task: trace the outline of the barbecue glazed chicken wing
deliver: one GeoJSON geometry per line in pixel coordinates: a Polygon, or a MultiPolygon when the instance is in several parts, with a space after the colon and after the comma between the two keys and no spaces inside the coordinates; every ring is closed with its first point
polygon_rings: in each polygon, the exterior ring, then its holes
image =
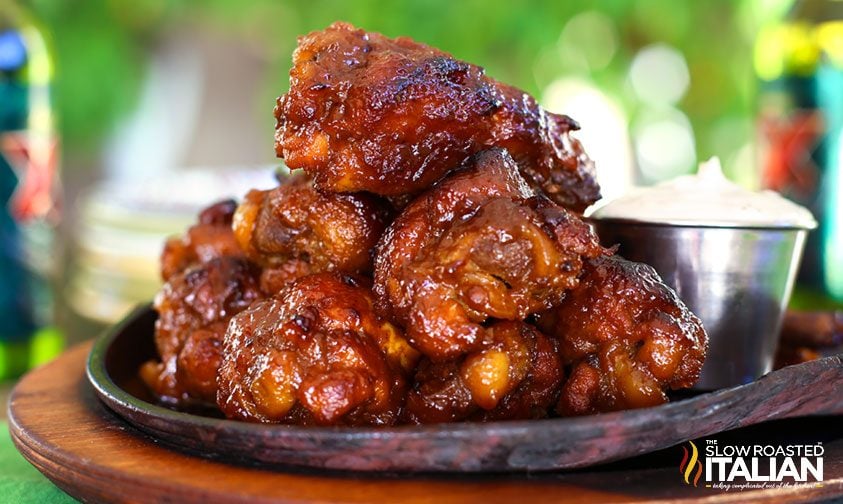
{"type": "Polygon", "coordinates": [[[234,232],[238,242],[249,258],[261,265],[264,269],[261,280],[262,288],[269,293],[279,292],[295,279],[313,272],[337,270],[349,273],[371,274],[373,266],[373,249],[388,223],[391,213],[388,204],[369,194],[339,194],[318,192],[306,178],[299,176],[287,180],[280,186],[271,190],[249,192],[234,216],[234,232]]]}
{"type": "Polygon", "coordinates": [[[578,415],[656,405],[667,401],[665,390],[690,387],[697,381],[707,351],[707,336],[700,321],[663,282],[652,267],[615,257],[602,257],[586,261],[579,286],[567,293],[562,304],[539,317],[538,326],[543,332],[558,339],[563,361],[572,368],[564,386],[557,408],[559,415],[578,415]]]}
{"type": "Polygon", "coordinates": [[[365,280],[338,273],[323,273],[303,277],[275,296],[255,304],[234,318],[226,334],[223,358],[218,377],[218,404],[227,417],[250,421],[307,425],[389,425],[397,420],[406,392],[406,378],[415,365],[419,355],[405,341],[399,329],[377,316],[373,309],[373,298],[365,280]]]}
{"type": "Polygon", "coordinates": [[[289,92],[277,100],[276,151],[291,169],[303,168],[319,189],[338,192],[366,191],[387,196],[420,193],[472,154],[490,147],[505,147],[519,164],[523,177],[554,201],[578,213],[600,198],[593,165],[578,142],[569,135],[580,127],[569,117],[545,112],[532,97],[522,91],[489,78],[480,67],[454,59],[451,55],[404,37],[391,39],[377,33],[368,33],[345,23],[337,23],[301,38],[293,57],[289,92]]]}
{"type": "Polygon", "coordinates": [[[164,401],[181,402],[191,398],[212,403],[216,400],[216,374],[220,362],[223,337],[230,318],[247,307],[254,301],[263,297],[258,285],[259,269],[242,257],[220,257],[192,267],[171,277],[155,298],[154,307],[159,316],[155,326],[155,342],[161,361],[144,363],[140,375],[153,392],[164,401]]]}
{"type": "Polygon", "coordinates": [[[448,360],[479,349],[483,338],[484,324],[488,319],[523,320],[530,314],[549,309],[562,298],[564,292],[576,286],[584,257],[594,257],[604,252],[589,228],[579,218],[532,191],[514,168],[514,162],[504,149],[494,149],[477,154],[468,164],[413,201],[389,227],[378,245],[375,273],[375,289],[380,310],[405,328],[408,339],[423,354],[435,361],[448,360]]]}
{"type": "Polygon", "coordinates": [[[572,118],[547,112],[529,94],[485,76],[483,69],[406,38],[393,39],[337,23],[299,39],[290,74],[290,91],[276,103],[275,149],[290,168],[304,171],[271,190],[251,191],[239,207],[229,200],[209,207],[183,237],[169,240],[161,257],[164,286],[155,299],[155,341],[161,360],[144,364],[139,374],[159,398],[172,402],[214,401],[226,417],[250,422],[336,426],[385,425],[543,418],[549,415],[579,415],[658,404],[667,400],[667,390],[692,386],[700,372],[708,343],[702,325],[649,266],[624,261],[602,247],[580,214],[600,197],[593,164],[571,133],[580,128],[572,118]]]}
{"type": "Polygon", "coordinates": [[[435,423],[467,420],[480,421],[544,418],[557,399],[563,377],[563,368],[555,341],[542,334],[532,326],[517,321],[496,321],[483,332],[479,351],[448,361],[435,363],[426,358],[422,360],[416,373],[413,388],[408,395],[404,420],[413,423],[435,423]]]}
{"type": "Polygon", "coordinates": [[[193,265],[200,264],[219,257],[234,257],[243,256],[243,252],[237,242],[232,231],[232,220],[237,204],[232,200],[225,200],[212,205],[205,209],[199,214],[198,223],[189,228],[184,236],[171,238],[166,242],[161,257],[161,275],[164,281],[168,281],[171,277],[193,265]]]}

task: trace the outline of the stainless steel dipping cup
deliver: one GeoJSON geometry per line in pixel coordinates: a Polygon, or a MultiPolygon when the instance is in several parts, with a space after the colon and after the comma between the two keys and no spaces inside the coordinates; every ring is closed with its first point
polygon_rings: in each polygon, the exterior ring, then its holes
{"type": "Polygon", "coordinates": [[[783,316],[791,295],[795,276],[799,267],[808,229],[789,227],[778,228],[698,226],[649,223],[613,218],[591,219],[603,246],[619,245],[618,253],[628,259],[652,265],[664,280],[702,321],[709,337],[709,348],[699,381],[694,388],[698,390],[712,390],[740,385],[753,381],[771,370],[783,316]]]}

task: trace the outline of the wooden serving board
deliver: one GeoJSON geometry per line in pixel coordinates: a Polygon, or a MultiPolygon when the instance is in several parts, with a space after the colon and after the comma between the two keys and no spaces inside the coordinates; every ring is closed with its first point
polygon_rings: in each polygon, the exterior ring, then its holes
{"type": "Polygon", "coordinates": [[[772,443],[823,441],[825,449],[825,483],[821,486],[722,493],[714,489],[685,485],[678,468],[683,454],[679,447],[618,463],[578,471],[516,474],[435,475],[355,474],[312,470],[249,467],[193,456],[168,449],[153,438],[137,430],[115,415],[99,401],[85,378],[85,360],[91,347],[88,343],[75,348],[53,362],[28,374],[14,389],[9,405],[11,437],[23,455],[68,494],[88,502],[183,502],[187,503],[232,502],[388,502],[392,503],[453,502],[634,502],[683,499],[703,499],[707,502],[780,502],[786,500],[808,501],[843,495],[843,436],[840,417],[818,417],[775,422],[718,435],[717,440],[772,443]]]}

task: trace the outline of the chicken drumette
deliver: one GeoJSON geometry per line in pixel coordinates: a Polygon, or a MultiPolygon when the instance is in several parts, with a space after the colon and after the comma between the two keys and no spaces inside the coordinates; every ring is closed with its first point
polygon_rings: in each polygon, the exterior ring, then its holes
{"type": "Polygon", "coordinates": [[[234,230],[237,240],[250,259],[264,267],[261,282],[263,289],[269,293],[279,292],[292,281],[309,273],[335,270],[350,273],[372,274],[373,249],[388,223],[391,213],[386,203],[369,194],[338,194],[318,192],[306,178],[299,176],[287,180],[275,189],[262,191],[254,190],[247,194],[234,216],[234,230]]]}
{"type": "Polygon", "coordinates": [[[707,336],[700,321],[661,279],[652,267],[614,257],[602,257],[586,261],[579,286],[568,292],[559,306],[539,316],[537,324],[542,331],[558,340],[563,362],[571,367],[570,375],[564,385],[557,409],[559,415],[578,415],[656,405],[667,401],[666,390],[690,387],[697,381],[707,351],[707,336]]]}
{"type": "Polygon", "coordinates": [[[485,76],[481,67],[454,59],[451,55],[407,38],[391,39],[377,33],[368,33],[345,23],[335,23],[326,29],[301,37],[293,58],[289,92],[277,100],[276,152],[292,168],[302,168],[313,178],[318,189],[343,192],[366,191],[390,197],[421,192],[475,152],[491,147],[507,148],[527,181],[564,207],[580,212],[600,197],[593,164],[570,132],[579,129],[577,122],[566,116],[545,112],[529,94],[485,76]]]}
{"type": "Polygon", "coordinates": [[[400,330],[374,313],[372,296],[366,280],[338,273],[322,273],[303,277],[275,296],[255,304],[234,318],[226,334],[223,358],[218,377],[218,404],[227,417],[250,421],[310,425],[377,425],[392,424],[397,420],[406,392],[406,378],[415,366],[419,355],[405,341],[400,330]]]}
{"type": "Polygon", "coordinates": [[[411,203],[389,227],[378,245],[375,275],[375,287],[379,310],[402,325],[414,346],[434,361],[448,360],[479,349],[487,319],[524,320],[528,315],[550,308],[559,301],[567,290],[576,286],[584,257],[595,257],[603,252],[591,230],[579,218],[532,191],[520,176],[507,152],[501,149],[494,149],[477,154],[463,167],[411,203]]]}
{"type": "Polygon", "coordinates": [[[258,287],[259,269],[247,260],[232,231],[232,219],[237,205],[232,199],[213,204],[200,212],[197,223],[189,228],[183,236],[171,238],[167,241],[161,255],[161,274],[166,283],[155,298],[154,307],[159,315],[155,330],[155,341],[160,361],[150,361],[142,366],[140,374],[153,393],[163,401],[174,402],[197,400],[211,403],[215,400],[216,388],[215,377],[220,358],[220,348],[228,320],[262,295],[258,287]]]}
{"type": "Polygon", "coordinates": [[[159,316],[155,326],[155,342],[161,362],[151,361],[143,365],[140,374],[152,391],[163,401],[180,402],[191,399],[213,403],[216,398],[216,374],[221,358],[222,341],[230,318],[246,308],[254,301],[263,297],[258,285],[259,270],[255,265],[240,257],[219,257],[194,266],[172,276],[155,298],[154,307],[159,316]]]}

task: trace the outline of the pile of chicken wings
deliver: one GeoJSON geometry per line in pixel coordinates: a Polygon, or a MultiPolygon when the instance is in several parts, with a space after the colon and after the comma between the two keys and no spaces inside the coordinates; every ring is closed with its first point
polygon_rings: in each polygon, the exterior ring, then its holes
{"type": "Polygon", "coordinates": [[[168,240],[162,255],[163,287],[153,304],[159,315],[154,336],[160,359],[143,364],[139,374],[162,402],[216,404],[227,417],[246,421],[303,425],[385,425],[543,418],[586,414],[663,404],[668,390],[690,387],[698,379],[708,342],[700,321],[648,265],[627,262],[602,245],[580,214],[600,197],[593,164],[571,133],[580,127],[572,118],[544,111],[530,95],[486,76],[483,69],[407,38],[393,39],[337,23],[301,38],[293,57],[289,92],[276,101],[276,152],[294,173],[273,190],[249,192],[239,204],[229,200],[208,207],[184,236],[168,240]]]}

